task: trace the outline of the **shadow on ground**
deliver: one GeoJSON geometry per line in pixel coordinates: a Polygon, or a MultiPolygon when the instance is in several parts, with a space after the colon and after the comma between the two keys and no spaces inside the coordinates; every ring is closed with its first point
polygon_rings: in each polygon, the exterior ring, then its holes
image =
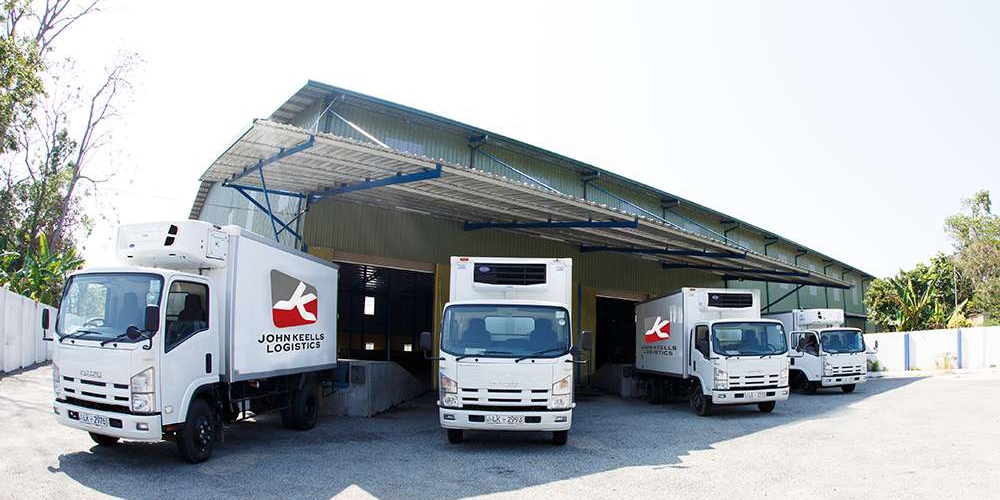
{"type": "Polygon", "coordinates": [[[298,498],[331,498],[353,484],[381,499],[422,498],[455,498],[513,490],[630,466],[677,466],[681,457],[693,451],[708,449],[715,443],[807,419],[825,418],[838,411],[851,411],[848,405],[908,384],[918,379],[883,379],[863,384],[853,395],[829,390],[811,396],[796,394],[770,414],[760,414],[754,406],[727,408],[710,417],[696,417],[683,402],[653,405],[643,401],[599,395],[579,398],[568,446],[553,447],[548,433],[468,432],[465,444],[449,445],[438,425],[433,395],[428,395],[372,419],[325,417],[312,432],[285,431],[274,417],[229,426],[225,439],[209,462],[193,466],[180,461],[173,443],[128,443],[108,448],[98,447],[62,454],[51,474],[64,474],[84,486],[109,495],[127,498],[187,496],[196,491],[201,498],[239,496],[298,498]]]}

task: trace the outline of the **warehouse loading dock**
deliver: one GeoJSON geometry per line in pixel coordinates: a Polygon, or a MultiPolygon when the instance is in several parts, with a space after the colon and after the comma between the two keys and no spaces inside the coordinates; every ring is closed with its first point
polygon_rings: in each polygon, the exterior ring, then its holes
{"type": "MultiPolygon", "coordinates": [[[[863,289],[869,276],[820,253],[710,209],[600,169],[475,127],[339,88],[310,82],[267,119],[257,121],[211,165],[204,175],[191,217],[226,224],[239,224],[330,261],[424,273],[419,292],[405,300],[423,301],[410,314],[425,315],[412,326],[363,317],[365,291],[349,289],[348,316],[339,324],[353,333],[343,346],[352,357],[399,360],[429,378],[436,368],[407,358],[412,351],[398,350],[428,322],[437,335],[440,310],[447,300],[450,256],[571,257],[574,261],[573,292],[574,337],[584,330],[596,331],[595,349],[583,356],[593,360],[581,382],[586,384],[597,365],[629,362],[628,302],[663,294],[683,286],[757,288],[770,300],[771,312],[797,307],[840,307],[864,322],[863,289]]],[[[374,298],[376,312],[386,299],[374,298]]],[[[389,298],[389,307],[397,308],[399,301],[389,298]]]]}

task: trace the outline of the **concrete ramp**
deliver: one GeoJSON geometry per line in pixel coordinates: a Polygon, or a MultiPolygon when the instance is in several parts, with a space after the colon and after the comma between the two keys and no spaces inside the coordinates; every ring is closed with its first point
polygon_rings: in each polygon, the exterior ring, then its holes
{"type": "Polygon", "coordinates": [[[427,385],[416,378],[396,363],[388,361],[346,360],[341,359],[338,363],[349,365],[347,377],[347,387],[338,387],[334,393],[323,399],[320,411],[321,415],[369,417],[385,411],[401,403],[414,398],[428,391],[427,385]]]}

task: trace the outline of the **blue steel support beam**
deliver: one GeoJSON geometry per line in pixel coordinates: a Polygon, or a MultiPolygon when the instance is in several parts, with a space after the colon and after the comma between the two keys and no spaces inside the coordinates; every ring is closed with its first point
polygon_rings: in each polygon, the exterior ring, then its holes
{"type": "Polygon", "coordinates": [[[301,236],[287,224],[282,221],[278,218],[265,206],[251,196],[239,186],[229,185],[234,189],[250,201],[254,205],[261,210],[271,218],[272,222],[282,226],[283,231],[287,231],[297,239],[302,240],[301,236]]]}
{"type": "Polygon", "coordinates": [[[441,177],[442,166],[438,163],[435,169],[426,171],[408,174],[398,174],[395,176],[374,180],[369,180],[332,189],[309,194],[308,196],[311,201],[316,201],[326,197],[391,185],[427,180],[441,177]]]}
{"type": "MultiPolygon", "coordinates": [[[[753,278],[741,276],[725,275],[722,280],[731,281],[742,281],[746,280],[751,281],[763,281],[767,283],[785,284],[789,284],[805,286],[813,286],[834,288],[841,289],[846,289],[851,288],[840,285],[824,284],[800,280],[763,277],[753,278]]],[[[800,287],[794,289],[789,293],[782,297],[783,298],[789,296],[793,293],[798,291],[800,287]]]]}
{"type": "MultiPolygon", "coordinates": [[[[228,187],[245,191],[256,192],[265,192],[261,187],[243,185],[233,184],[225,181],[221,184],[225,187],[228,187]]],[[[269,189],[266,191],[270,194],[304,199],[308,196],[302,193],[279,190],[269,189]]]]}
{"type": "Polygon", "coordinates": [[[550,221],[546,222],[466,222],[463,230],[468,231],[483,229],[524,229],[563,228],[634,228],[638,227],[638,221],[550,221]]]}
{"type": "Polygon", "coordinates": [[[269,164],[295,154],[311,147],[315,144],[315,135],[310,135],[309,139],[303,143],[287,149],[282,149],[272,157],[260,160],[255,164],[246,168],[242,171],[226,181],[227,184],[235,182],[257,171],[262,171],[263,167],[269,164]]]}
{"type": "Polygon", "coordinates": [[[718,252],[691,250],[669,249],[619,247],[597,246],[580,246],[580,253],[603,252],[612,252],[642,254],[670,255],[681,256],[689,256],[732,259],[746,259],[747,257],[745,253],[725,252],[718,252]]]}
{"type": "Polygon", "coordinates": [[[279,234],[275,220],[277,219],[273,212],[270,202],[269,194],[267,190],[263,169],[258,169],[263,195],[267,209],[267,213],[270,217],[272,226],[276,241],[280,241],[279,234]]]}
{"type": "Polygon", "coordinates": [[[738,267],[720,266],[680,263],[662,263],[662,269],[680,269],[684,268],[700,270],[736,272],[777,276],[810,277],[809,273],[793,271],[780,271],[761,269],[750,269],[738,267]]]}
{"type": "Polygon", "coordinates": [[[528,179],[532,182],[556,193],[562,194],[560,191],[541,181],[527,174],[492,155],[484,151],[480,148],[476,148],[476,152],[477,152],[509,169],[514,172],[528,179]]]}

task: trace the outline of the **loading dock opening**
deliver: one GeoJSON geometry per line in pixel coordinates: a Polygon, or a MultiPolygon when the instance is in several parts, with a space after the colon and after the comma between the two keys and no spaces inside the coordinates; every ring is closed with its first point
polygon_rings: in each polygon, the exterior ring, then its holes
{"type": "Polygon", "coordinates": [[[594,370],[598,369],[606,363],[625,364],[634,364],[635,358],[635,301],[617,298],[596,296],[596,337],[594,357],[594,370]]]}
{"type": "Polygon", "coordinates": [[[339,354],[341,358],[394,361],[420,380],[429,383],[431,379],[431,365],[419,348],[419,336],[422,331],[432,331],[434,298],[434,275],[429,273],[350,263],[338,263],[340,267],[339,300],[338,306],[339,354]]]}

